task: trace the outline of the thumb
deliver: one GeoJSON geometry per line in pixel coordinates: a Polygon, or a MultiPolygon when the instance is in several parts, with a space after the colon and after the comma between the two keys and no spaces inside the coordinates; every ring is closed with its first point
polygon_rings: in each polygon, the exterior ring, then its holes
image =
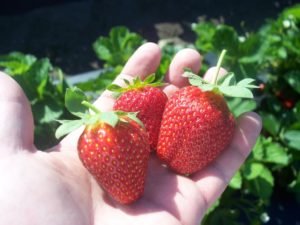
{"type": "Polygon", "coordinates": [[[34,127],[32,114],[30,105],[24,93],[19,85],[10,77],[4,73],[0,72],[0,157],[14,153],[21,149],[33,149],[33,131],[34,127]]]}

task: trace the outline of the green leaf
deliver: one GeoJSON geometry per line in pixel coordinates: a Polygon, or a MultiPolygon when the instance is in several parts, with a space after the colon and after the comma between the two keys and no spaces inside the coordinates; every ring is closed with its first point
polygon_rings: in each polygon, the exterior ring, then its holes
{"type": "Polygon", "coordinates": [[[259,163],[247,163],[249,164],[245,164],[245,166],[243,170],[243,174],[244,176],[247,180],[251,180],[257,178],[259,176],[260,176],[261,171],[265,170],[264,169],[264,165],[259,163]]]}
{"type": "Polygon", "coordinates": [[[270,170],[262,164],[258,163],[248,163],[250,164],[246,164],[244,169],[243,170],[243,174],[245,178],[249,181],[249,189],[251,193],[261,198],[266,199],[270,197],[272,193],[274,183],[274,179],[270,170]]]}
{"type": "Polygon", "coordinates": [[[222,49],[226,49],[233,55],[237,53],[239,44],[238,35],[234,28],[226,25],[225,25],[222,24],[217,26],[216,30],[212,39],[213,46],[214,46],[216,50],[221,51],[222,49]]]}
{"type": "Polygon", "coordinates": [[[208,82],[206,82],[206,81],[199,76],[190,72],[186,72],[181,76],[186,77],[189,79],[189,83],[194,86],[198,86],[199,87],[208,82]]]}
{"type": "Polygon", "coordinates": [[[44,98],[44,94],[46,91],[46,87],[49,82],[50,76],[50,71],[52,70],[52,66],[49,60],[47,59],[40,59],[36,61],[31,65],[31,67],[22,75],[17,77],[22,77],[22,78],[18,80],[21,81],[21,85],[23,84],[25,87],[25,91],[27,96],[31,99],[35,98],[40,99],[44,98]]]}
{"type": "Polygon", "coordinates": [[[36,61],[36,57],[35,57],[32,55],[26,55],[20,52],[12,52],[7,55],[0,55],[0,68],[4,68],[6,73],[10,75],[19,75],[24,73],[28,71],[32,65],[36,61]]]}
{"type": "Polygon", "coordinates": [[[36,61],[35,62],[30,68],[24,75],[28,81],[32,82],[32,85],[36,85],[37,86],[41,85],[42,82],[49,78],[49,73],[52,68],[52,66],[49,60],[50,59],[40,59],[36,61]]]}
{"type": "Polygon", "coordinates": [[[80,89],[76,87],[71,87],[73,88],[69,88],[66,90],[65,99],[65,105],[69,112],[76,116],[80,117],[84,116],[83,115],[87,110],[85,106],[81,104],[83,103],[82,102],[87,100],[87,98],[84,93],[80,89]]]}
{"type": "Polygon", "coordinates": [[[252,111],[256,109],[256,103],[254,100],[250,99],[233,98],[229,98],[227,101],[230,111],[235,115],[233,116],[237,117],[242,114],[246,112],[252,111]]]}
{"type": "Polygon", "coordinates": [[[197,39],[195,43],[196,47],[201,53],[205,54],[213,50],[214,50],[214,46],[212,42],[212,39],[215,34],[216,30],[216,26],[214,23],[210,22],[200,22],[198,23],[193,23],[191,27],[192,27],[192,29],[197,35],[197,39]]]}
{"type": "Polygon", "coordinates": [[[157,82],[151,83],[151,87],[160,87],[166,85],[166,83],[163,83],[159,81],[157,82]]]}
{"type": "Polygon", "coordinates": [[[144,83],[148,84],[152,83],[155,79],[155,74],[150,74],[152,75],[147,76],[145,80],[144,79],[144,83]]]}
{"type": "Polygon", "coordinates": [[[278,50],[278,56],[283,59],[286,59],[287,57],[287,52],[285,48],[284,47],[280,47],[278,50]]]}
{"type": "Polygon", "coordinates": [[[294,5],[291,7],[286,8],[283,12],[282,15],[285,17],[290,17],[291,15],[298,19],[299,21],[300,19],[300,4],[295,4],[297,5],[294,5]]]}
{"type": "Polygon", "coordinates": [[[249,98],[253,98],[253,94],[252,93],[248,88],[237,86],[219,86],[219,90],[225,95],[231,97],[249,98]]]}
{"type": "Polygon", "coordinates": [[[117,124],[119,120],[119,119],[118,115],[114,112],[102,112],[100,115],[100,120],[108,124],[113,127],[115,127],[117,124]]]}
{"type": "Polygon", "coordinates": [[[141,86],[142,82],[141,78],[138,76],[133,80],[134,85],[137,86],[141,86]]]}
{"type": "Polygon", "coordinates": [[[65,135],[70,133],[75,130],[79,128],[83,125],[83,120],[62,120],[63,124],[60,126],[58,128],[55,133],[56,138],[58,139],[65,135]]]}
{"type": "Polygon", "coordinates": [[[40,101],[33,105],[32,104],[32,109],[34,113],[34,117],[35,121],[41,124],[48,123],[50,123],[60,118],[61,115],[62,117],[63,112],[63,108],[54,99],[47,98],[47,103],[40,101]]]}
{"type": "Polygon", "coordinates": [[[230,86],[235,85],[236,82],[234,73],[229,73],[223,77],[216,82],[222,86],[230,86]]]}
{"type": "Polygon", "coordinates": [[[300,130],[287,130],[284,134],[284,139],[288,146],[297,150],[300,150],[300,130]]]}
{"type": "Polygon", "coordinates": [[[77,87],[86,92],[96,92],[98,97],[107,87],[107,86],[111,84],[118,74],[120,74],[121,70],[122,70],[122,66],[118,66],[111,69],[104,69],[99,75],[96,79],[94,79],[79,83],[76,84],[77,87]]]}
{"type": "Polygon", "coordinates": [[[290,71],[286,74],[284,76],[285,79],[288,83],[294,90],[300,94],[300,71],[298,70],[293,70],[295,71],[290,71]]]}
{"type": "Polygon", "coordinates": [[[128,117],[139,124],[142,128],[146,128],[145,127],[143,123],[137,116],[138,113],[128,113],[127,116],[128,117]]]}
{"type": "Polygon", "coordinates": [[[238,86],[242,86],[246,87],[250,84],[254,82],[255,80],[251,78],[246,78],[242,80],[237,83],[238,86]]]}
{"type": "Polygon", "coordinates": [[[282,146],[278,143],[274,142],[271,137],[267,138],[260,136],[257,141],[255,146],[252,151],[254,159],[255,159],[262,162],[273,163],[285,166],[286,165],[288,165],[289,161],[289,157],[283,146],[282,146]]]}
{"type": "Polygon", "coordinates": [[[211,91],[215,89],[215,85],[211,84],[204,84],[200,86],[199,86],[202,91],[211,91]]]}
{"type": "Polygon", "coordinates": [[[107,90],[114,92],[118,92],[119,93],[123,91],[123,88],[120,86],[115,84],[111,84],[107,86],[107,90]]]}
{"type": "Polygon", "coordinates": [[[130,85],[130,81],[126,79],[123,79],[126,85],[129,86],[130,85]]]}
{"type": "Polygon", "coordinates": [[[263,127],[265,129],[274,136],[276,136],[278,134],[280,127],[280,123],[276,117],[272,114],[271,114],[264,112],[260,112],[260,116],[262,117],[263,127]]]}
{"type": "Polygon", "coordinates": [[[234,189],[241,189],[242,185],[242,177],[240,171],[237,171],[231,180],[229,184],[230,187],[234,189]]]}
{"type": "Polygon", "coordinates": [[[124,65],[137,48],[141,45],[144,41],[141,36],[135,33],[130,32],[126,27],[118,26],[120,27],[115,27],[110,30],[108,37],[100,37],[93,43],[93,48],[97,55],[100,59],[106,61],[105,66],[107,67],[109,66],[114,67],[120,65],[124,65]]]}

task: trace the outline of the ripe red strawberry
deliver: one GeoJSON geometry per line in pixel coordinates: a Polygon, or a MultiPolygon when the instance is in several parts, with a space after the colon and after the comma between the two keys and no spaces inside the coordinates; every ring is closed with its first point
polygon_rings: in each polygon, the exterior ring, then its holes
{"type": "Polygon", "coordinates": [[[235,124],[233,116],[230,112],[224,99],[221,95],[210,91],[205,92],[194,86],[189,86],[181,89],[172,95],[166,106],[162,121],[158,145],[157,154],[169,167],[182,174],[191,174],[201,169],[217,157],[228,145],[232,138],[235,124]]]}
{"type": "Polygon", "coordinates": [[[220,81],[220,84],[216,84],[218,74],[221,62],[225,52],[222,52],[217,68],[217,72],[214,78],[213,84],[209,84],[198,76],[189,72],[185,75],[190,78],[190,83],[197,86],[188,86],[181,89],[172,95],[166,105],[162,121],[157,149],[157,153],[160,159],[164,161],[170,168],[181,174],[190,174],[202,169],[215,159],[221,152],[227,148],[231,141],[233,136],[235,125],[235,120],[229,109],[225,100],[223,94],[236,97],[254,97],[248,88],[252,88],[256,86],[250,84],[255,80],[249,78],[241,81],[234,86],[234,75],[230,74],[220,81]]]}
{"type": "Polygon", "coordinates": [[[147,168],[150,150],[146,133],[135,121],[126,119],[124,117],[124,121],[119,121],[115,127],[113,127],[103,122],[99,122],[95,125],[87,125],[78,142],[78,150],[79,156],[84,165],[102,187],[117,201],[124,204],[128,204],[135,201],[142,196],[144,189],[147,168]]]}
{"type": "Polygon", "coordinates": [[[137,116],[144,124],[149,137],[150,145],[152,149],[156,149],[158,138],[160,126],[165,105],[167,101],[167,97],[165,93],[160,89],[155,86],[162,85],[161,83],[152,83],[155,78],[155,75],[149,75],[143,82],[138,78],[134,79],[132,84],[126,83],[129,84],[126,88],[122,88],[115,85],[111,85],[108,89],[116,92],[122,93],[116,101],[114,105],[114,110],[121,110],[127,112],[138,112],[137,116]]]}
{"type": "Polygon", "coordinates": [[[120,203],[125,204],[132,203],[142,196],[145,182],[149,156],[150,156],[150,147],[147,134],[141,123],[136,117],[136,113],[126,113],[121,111],[113,112],[101,112],[91,104],[85,101],[82,104],[95,112],[95,114],[83,113],[84,109],[81,108],[81,104],[75,104],[77,100],[82,100],[82,93],[77,88],[67,90],[66,96],[69,96],[69,102],[72,104],[68,104],[68,97],[66,97],[66,105],[70,112],[82,119],[71,121],[64,121],[63,125],[59,127],[56,133],[58,137],[63,135],[85,124],[85,128],[78,141],[77,145],[79,157],[83,164],[90,173],[104,190],[113,198],[120,203]]]}

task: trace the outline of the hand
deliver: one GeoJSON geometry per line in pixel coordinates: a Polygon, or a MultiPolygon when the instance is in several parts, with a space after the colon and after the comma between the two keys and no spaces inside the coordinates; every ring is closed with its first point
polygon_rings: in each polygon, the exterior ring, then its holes
{"type": "MultiPolygon", "coordinates": [[[[126,206],[118,204],[109,197],[105,193],[88,173],[82,165],[77,154],[76,146],[80,131],[73,132],[69,135],[58,145],[46,152],[37,151],[33,144],[33,120],[29,103],[21,89],[11,78],[0,72],[0,195],[0,224],[19,225],[87,225],[92,224],[99,225],[138,224],[191,225],[198,224],[208,208],[223,192],[231,178],[249,154],[261,129],[261,122],[259,116],[254,113],[246,113],[238,118],[234,138],[229,148],[224,152],[211,164],[203,170],[190,177],[180,176],[162,166],[155,156],[150,161],[144,196],[134,204],[126,206]]],[[[119,77],[114,81],[122,85],[122,77],[131,78],[138,74],[142,77],[154,73],[160,62],[161,53],[156,44],[148,43],[139,48],[128,61],[119,77]]],[[[170,84],[163,89],[169,96],[179,88],[188,84],[187,80],[181,76],[185,67],[191,68],[196,74],[199,70],[201,65],[200,55],[195,50],[186,49],[179,52],[174,58],[165,79],[170,84]]],[[[111,110],[114,101],[109,92],[105,92],[95,103],[101,110],[111,110]]],[[[205,76],[208,81],[214,69],[210,69],[205,76]]]]}

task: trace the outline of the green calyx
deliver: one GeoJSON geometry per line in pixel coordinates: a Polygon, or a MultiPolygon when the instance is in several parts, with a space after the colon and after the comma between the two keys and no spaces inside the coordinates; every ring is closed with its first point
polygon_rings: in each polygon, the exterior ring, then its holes
{"type": "Polygon", "coordinates": [[[126,87],[122,87],[118,85],[114,84],[111,84],[106,88],[110,91],[120,94],[126,92],[130,90],[136,90],[141,89],[145,87],[156,87],[165,85],[165,84],[159,81],[154,82],[155,80],[155,74],[151,74],[142,81],[139,76],[138,76],[130,82],[129,80],[125,79],[123,79],[126,85],[127,85],[126,87]]]}
{"type": "Polygon", "coordinates": [[[69,112],[80,119],[74,120],[58,120],[61,124],[56,131],[55,136],[59,138],[85,125],[91,125],[96,124],[100,122],[103,122],[113,127],[117,125],[119,121],[127,122],[129,121],[125,119],[126,117],[137,122],[141,127],[144,127],[143,123],[137,118],[137,112],[128,112],[118,111],[102,112],[95,106],[87,101],[87,98],[83,92],[77,87],[68,88],[66,92],[65,99],[65,105],[69,112]],[[94,113],[90,113],[91,110],[94,113]]]}
{"type": "Polygon", "coordinates": [[[211,83],[203,79],[199,76],[195,74],[189,69],[185,69],[184,77],[188,77],[190,84],[194,86],[198,86],[201,90],[206,91],[213,91],[217,93],[222,94],[229,97],[252,98],[254,97],[250,89],[259,88],[252,83],[256,80],[250,78],[246,78],[238,82],[236,82],[235,78],[235,74],[231,72],[227,73],[226,75],[219,79],[218,78],[221,65],[226,53],[226,50],[223,50],[220,55],[219,59],[217,63],[216,70],[211,83]]]}

